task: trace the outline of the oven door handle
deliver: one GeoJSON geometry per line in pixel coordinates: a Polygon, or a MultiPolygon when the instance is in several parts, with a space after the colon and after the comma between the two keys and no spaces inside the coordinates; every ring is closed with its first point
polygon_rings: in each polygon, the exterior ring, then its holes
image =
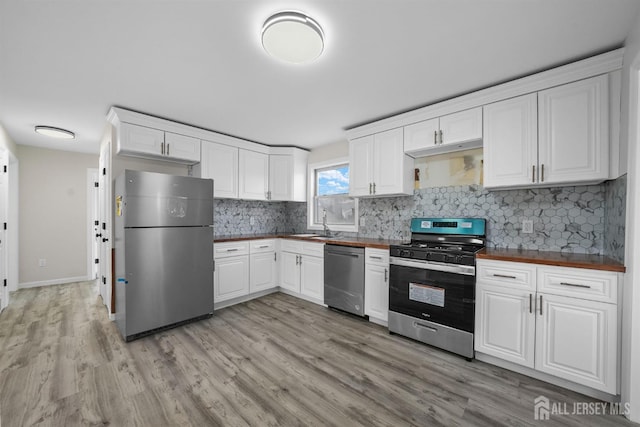
{"type": "Polygon", "coordinates": [[[396,257],[390,257],[390,264],[399,266],[408,267],[426,270],[432,270],[457,274],[468,275],[472,276],[475,275],[475,266],[448,264],[427,261],[419,260],[414,260],[396,257]]]}

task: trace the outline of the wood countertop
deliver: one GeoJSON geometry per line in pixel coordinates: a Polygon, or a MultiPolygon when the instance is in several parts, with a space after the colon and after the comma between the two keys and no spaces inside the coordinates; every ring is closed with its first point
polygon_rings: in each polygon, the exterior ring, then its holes
{"type": "Polygon", "coordinates": [[[566,267],[590,269],[617,272],[625,272],[625,266],[617,261],[605,256],[589,254],[566,253],[547,251],[485,248],[475,256],[479,259],[496,260],[539,264],[566,267]]]}
{"type": "Polygon", "coordinates": [[[343,237],[331,237],[319,239],[288,234],[250,234],[246,235],[214,236],[214,241],[219,243],[226,242],[265,239],[282,238],[307,241],[321,243],[333,244],[345,246],[358,247],[366,247],[380,249],[390,249],[388,246],[405,243],[401,240],[379,239],[369,238],[343,237]]]}

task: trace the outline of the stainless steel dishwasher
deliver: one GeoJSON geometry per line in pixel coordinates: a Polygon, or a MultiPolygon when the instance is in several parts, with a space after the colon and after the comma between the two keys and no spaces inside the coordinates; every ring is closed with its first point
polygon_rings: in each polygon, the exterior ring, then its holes
{"type": "Polygon", "coordinates": [[[327,306],[364,317],[364,299],[365,263],[364,248],[360,248],[327,244],[324,250],[324,302],[327,306]]]}

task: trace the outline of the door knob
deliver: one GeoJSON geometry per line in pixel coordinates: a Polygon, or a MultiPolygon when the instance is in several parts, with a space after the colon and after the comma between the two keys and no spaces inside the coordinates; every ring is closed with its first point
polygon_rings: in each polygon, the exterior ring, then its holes
{"type": "Polygon", "coordinates": [[[107,242],[108,240],[108,238],[102,238],[102,242],[107,242]]]}

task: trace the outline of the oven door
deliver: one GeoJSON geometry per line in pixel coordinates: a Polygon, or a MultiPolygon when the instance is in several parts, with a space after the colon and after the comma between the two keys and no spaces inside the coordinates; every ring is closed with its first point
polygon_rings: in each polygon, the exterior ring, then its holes
{"type": "Polygon", "coordinates": [[[416,318],[426,320],[472,333],[474,328],[475,284],[475,266],[453,265],[401,258],[391,257],[390,263],[389,310],[416,318]]]}

